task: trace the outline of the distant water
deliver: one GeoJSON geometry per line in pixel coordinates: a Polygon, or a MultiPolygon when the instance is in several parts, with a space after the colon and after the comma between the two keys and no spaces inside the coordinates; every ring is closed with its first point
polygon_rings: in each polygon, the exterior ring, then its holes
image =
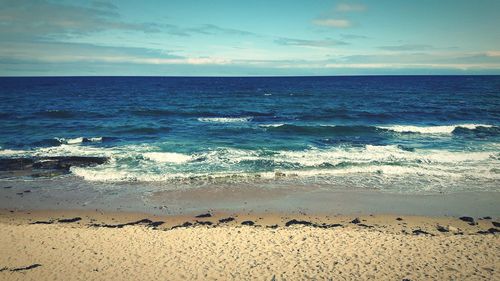
{"type": "MultiPolygon", "coordinates": [[[[62,177],[93,182],[97,185],[125,182],[161,183],[167,188],[181,188],[185,186],[202,186],[208,182],[318,185],[342,188],[368,188],[401,192],[479,190],[500,190],[500,76],[383,76],[375,77],[221,78],[99,77],[64,78],[0,78],[0,158],[48,156],[110,156],[108,163],[92,167],[71,167],[71,174],[62,177]]],[[[37,180],[16,178],[2,180],[37,180]]]]}

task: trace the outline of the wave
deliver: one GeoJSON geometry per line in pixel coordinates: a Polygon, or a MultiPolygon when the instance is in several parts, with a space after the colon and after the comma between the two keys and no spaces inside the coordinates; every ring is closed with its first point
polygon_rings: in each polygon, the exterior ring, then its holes
{"type": "Polygon", "coordinates": [[[254,118],[252,117],[204,117],[202,118],[198,118],[197,120],[201,122],[218,123],[242,123],[251,121],[254,118]]]}
{"type": "Polygon", "coordinates": [[[101,142],[106,139],[110,139],[109,138],[97,137],[93,137],[89,138],[85,137],[78,137],[76,138],[67,138],[69,139],[63,138],[55,138],[56,142],[57,141],[61,144],[77,144],[84,143],[97,142],[101,142]]]}
{"type": "Polygon", "coordinates": [[[174,163],[176,164],[185,163],[191,160],[193,158],[189,155],[181,154],[182,153],[164,152],[149,152],[143,154],[145,158],[154,161],[161,163],[174,163]]]}
{"type": "Polygon", "coordinates": [[[284,123],[278,123],[276,124],[262,124],[258,126],[264,128],[275,127],[279,127],[285,125],[284,123]]]}
{"type": "Polygon", "coordinates": [[[459,130],[474,130],[484,128],[499,128],[491,125],[479,124],[459,124],[457,125],[452,125],[430,126],[419,126],[403,125],[381,126],[377,128],[379,128],[401,133],[410,133],[431,134],[450,134],[454,133],[459,130]]]}
{"type": "MultiPolygon", "coordinates": [[[[128,153],[124,157],[132,157],[149,160],[129,168],[120,160],[101,166],[89,168],[75,168],[75,175],[80,176],[87,180],[106,181],[150,181],[174,179],[184,179],[188,180],[221,178],[228,177],[233,179],[251,177],[249,178],[271,179],[283,176],[290,177],[343,176],[357,174],[371,175],[379,177],[411,176],[430,181],[435,177],[454,178],[458,179],[469,178],[488,180],[500,180],[500,173],[490,168],[500,165],[500,153],[493,151],[479,151],[475,152],[463,151],[431,150],[419,150],[409,151],[395,145],[383,146],[376,146],[368,145],[364,147],[341,147],[329,149],[319,149],[315,148],[299,151],[262,151],[226,148],[222,148],[212,151],[189,154],[184,154],[169,152],[137,152],[135,156],[128,153]]],[[[114,155],[115,159],[121,156],[114,155]]]]}
{"type": "Polygon", "coordinates": [[[397,145],[367,145],[358,147],[344,146],[323,149],[314,147],[302,150],[254,150],[223,147],[188,153],[182,153],[171,151],[162,151],[160,147],[153,144],[129,145],[113,147],[103,147],[63,144],[59,146],[29,150],[0,150],[2,157],[89,156],[105,157],[109,159],[106,163],[92,167],[74,167],[70,169],[73,175],[89,181],[115,182],[132,181],[153,182],[157,181],[193,183],[207,181],[219,181],[236,182],[240,181],[281,180],[300,181],[323,180],[326,184],[336,182],[342,185],[348,184],[352,181],[359,180],[359,184],[368,185],[373,179],[396,186],[393,182],[397,181],[398,185],[410,183],[428,189],[467,183],[472,188],[488,185],[496,186],[500,178],[500,154],[496,145],[482,147],[484,151],[454,151],[442,149],[416,149],[409,150],[397,145]]]}
{"type": "Polygon", "coordinates": [[[277,124],[263,124],[258,126],[272,132],[278,132],[313,135],[335,134],[339,135],[366,134],[373,134],[390,132],[401,133],[435,134],[465,134],[469,132],[483,133],[492,135],[500,133],[500,127],[491,125],[481,124],[464,124],[454,125],[432,126],[397,125],[381,126],[348,125],[300,125],[279,123],[277,124]]]}

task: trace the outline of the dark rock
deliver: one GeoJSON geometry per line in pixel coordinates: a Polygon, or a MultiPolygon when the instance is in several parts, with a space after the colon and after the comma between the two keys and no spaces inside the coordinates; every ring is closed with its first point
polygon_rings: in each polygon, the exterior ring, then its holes
{"type": "Polygon", "coordinates": [[[276,229],[278,228],[278,225],[276,224],[268,226],[267,227],[267,228],[276,229]]]}
{"type": "Polygon", "coordinates": [[[24,193],[31,193],[31,190],[25,190],[24,193]]]}
{"type": "Polygon", "coordinates": [[[359,224],[361,221],[360,222],[359,218],[356,218],[350,222],[354,224],[359,224]]]}
{"type": "Polygon", "coordinates": [[[58,222],[61,223],[71,223],[80,221],[82,219],[79,217],[74,217],[76,218],[63,219],[59,219],[58,222]]]}
{"type": "Polygon", "coordinates": [[[21,195],[21,196],[25,194],[23,192],[19,192],[15,194],[20,195],[21,195]]]}
{"type": "Polygon", "coordinates": [[[230,217],[222,219],[221,220],[220,218],[219,223],[227,223],[235,220],[234,218],[230,217]]]}
{"type": "Polygon", "coordinates": [[[401,221],[404,220],[400,217],[397,217],[396,219],[397,221],[401,221]]]}
{"type": "Polygon", "coordinates": [[[13,187],[11,186],[5,186],[2,188],[7,189],[11,189],[13,187]]]}
{"type": "Polygon", "coordinates": [[[53,157],[44,157],[22,158],[0,158],[0,171],[22,173],[23,176],[27,176],[35,178],[40,177],[54,177],[70,173],[70,167],[74,166],[81,167],[96,166],[104,163],[109,159],[105,157],[95,157],[73,156],[55,156],[53,157]]]}
{"type": "Polygon", "coordinates": [[[198,218],[206,218],[211,217],[213,216],[209,213],[204,213],[206,214],[201,214],[194,217],[198,218]]]}
{"type": "Polygon", "coordinates": [[[32,168],[32,166],[35,160],[32,158],[0,158],[0,171],[4,171],[21,170],[28,169],[32,168]]]}
{"type": "Polygon", "coordinates": [[[498,227],[500,227],[500,223],[498,222],[492,221],[493,226],[498,227]]]}
{"type": "Polygon", "coordinates": [[[256,224],[252,221],[244,221],[240,224],[243,225],[249,226],[253,226],[256,224]]]}
{"type": "Polygon", "coordinates": [[[429,235],[433,236],[435,235],[428,232],[424,231],[420,229],[416,229],[418,230],[414,230],[411,232],[415,235],[429,235]]]}
{"type": "Polygon", "coordinates": [[[474,223],[474,218],[466,216],[463,216],[459,218],[460,220],[471,223],[474,223]]]}
{"type": "Polygon", "coordinates": [[[47,157],[39,160],[44,160],[42,161],[37,160],[33,165],[33,168],[38,169],[48,169],[61,170],[65,170],[69,171],[71,166],[84,167],[93,166],[103,164],[109,159],[105,157],[98,157],[76,156],[64,156],[62,157],[47,157]]]}
{"type": "Polygon", "coordinates": [[[490,220],[493,218],[489,216],[486,216],[481,218],[484,220],[490,220]]]}

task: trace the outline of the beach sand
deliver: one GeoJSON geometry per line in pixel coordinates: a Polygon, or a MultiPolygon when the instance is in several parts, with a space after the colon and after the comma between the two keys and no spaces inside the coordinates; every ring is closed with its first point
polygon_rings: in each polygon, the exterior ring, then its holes
{"type": "Polygon", "coordinates": [[[496,218],[475,218],[472,223],[466,218],[380,215],[346,216],[268,213],[264,214],[232,213],[191,214],[171,216],[157,216],[143,213],[105,212],[84,210],[62,211],[22,211],[0,210],[0,280],[406,280],[500,280],[500,240],[496,218]]]}

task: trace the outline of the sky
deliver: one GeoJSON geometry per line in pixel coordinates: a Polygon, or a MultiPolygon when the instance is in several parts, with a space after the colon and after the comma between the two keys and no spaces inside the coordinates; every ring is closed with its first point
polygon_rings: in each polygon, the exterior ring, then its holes
{"type": "Polygon", "coordinates": [[[235,0],[90,1],[0,0],[0,76],[97,76],[130,75],[153,76],[258,76],[357,75],[458,74],[500,74],[500,0],[394,0],[350,1],[296,0],[239,1],[235,0]]]}

